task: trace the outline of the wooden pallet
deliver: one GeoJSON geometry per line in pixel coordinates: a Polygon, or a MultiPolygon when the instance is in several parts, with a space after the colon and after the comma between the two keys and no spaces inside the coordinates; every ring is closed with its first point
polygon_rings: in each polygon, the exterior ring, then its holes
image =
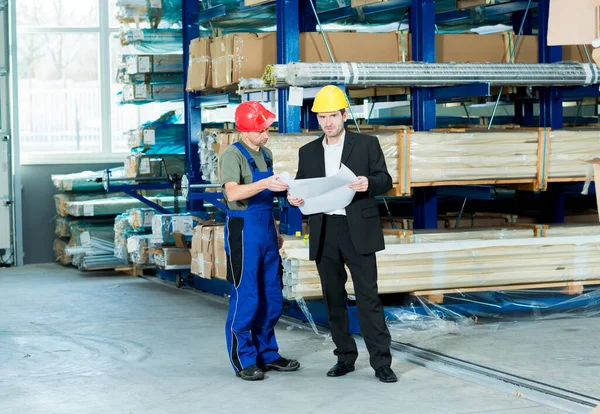
{"type": "Polygon", "coordinates": [[[123,273],[129,275],[139,277],[144,275],[144,271],[145,271],[157,268],[156,267],[155,265],[148,265],[132,264],[134,265],[119,267],[114,269],[115,271],[123,273]]]}
{"type": "Polygon", "coordinates": [[[587,280],[585,281],[574,281],[560,282],[540,283],[524,284],[476,287],[458,288],[450,289],[432,290],[416,291],[409,294],[413,296],[425,297],[429,302],[438,304],[443,303],[445,295],[482,292],[499,291],[509,291],[524,290],[541,289],[562,288],[560,293],[571,295],[579,295],[583,293],[585,286],[592,285],[600,285],[600,280],[587,280]]]}

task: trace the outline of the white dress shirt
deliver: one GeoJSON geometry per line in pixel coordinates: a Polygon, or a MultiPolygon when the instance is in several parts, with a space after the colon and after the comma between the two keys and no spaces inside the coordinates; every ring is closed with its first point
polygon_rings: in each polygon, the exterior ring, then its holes
{"type": "MultiPolygon", "coordinates": [[[[336,174],[339,170],[341,166],[342,153],[344,144],[345,134],[345,130],[343,130],[342,134],[339,139],[338,143],[331,145],[327,144],[327,139],[328,138],[324,137],[322,142],[324,147],[325,167],[326,177],[332,176],[336,174]]],[[[329,212],[324,213],[326,214],[331,215],[346,215],[345,209],[341,209],[329,212]]]]}

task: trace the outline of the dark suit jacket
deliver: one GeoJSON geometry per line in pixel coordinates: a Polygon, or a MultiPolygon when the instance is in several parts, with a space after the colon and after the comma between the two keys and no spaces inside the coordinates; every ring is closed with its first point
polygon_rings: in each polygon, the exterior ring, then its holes
{"type": "MultiPolygon", "coordinates": [[[[369,135],[359,134],[346,130],[345,138],[341,161],[357,176],[364,176],[368,178],[369,184],[369,191],[356,194],[350,205],[346,206],[346,212],[352,241],[358,253],[364,255],[374,253],[385,248],[378,207],[374,197],[384,194],[392,188],[392,179],[388,172],[383,153],[377,138],[369,135]]],[[[325,177],[325,158],[322,137],[303,146],[299,151],[299,164],[296,179],[303,179],[325,177]]],[[[318,255],[323,228],[323,213],[309,216],[310,236],[309,235],[310,259],[315,260],[318,255]]]]}

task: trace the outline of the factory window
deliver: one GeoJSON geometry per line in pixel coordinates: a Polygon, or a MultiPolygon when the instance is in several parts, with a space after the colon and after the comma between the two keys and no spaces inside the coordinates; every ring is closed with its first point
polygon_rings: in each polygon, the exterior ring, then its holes
{"type": "Polygon", "coordinates": [[[119,62],[119,25],[115,16],[117,0],[16,0],[17,61],[18,85],[19,136],[21,159],[23,164],[48,163],[123,161],[123,152],[128,150],[123,137],[124,131],[138,126],[161,109],[125,106],[119,106],[117,96],[120,86],[115,81],[116,66],[119,62]]]}

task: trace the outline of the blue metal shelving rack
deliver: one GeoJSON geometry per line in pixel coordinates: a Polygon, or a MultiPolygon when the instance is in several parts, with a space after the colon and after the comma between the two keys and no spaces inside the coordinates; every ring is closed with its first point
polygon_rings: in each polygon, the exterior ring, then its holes
{"type": "MultiPolygon", "coordinates": [[[[413,59],[417,61],[434,62],[436,24],[469,20],[473,17],[469,10],[455,10],[436,12],[434,0],[391,0],[362,7],[361,16],[367,16],[393,12],[408,7],[409,24],[412,35],[413,59]]],[[[316,21],[309,0],[276,0],[270,4],[244,8],[241,0],[240,5],[245,10],[264,10],[276,4],[277,49],[277,63],[287,63],[299,60],[299,32],[316,31],[316,21]]],[[[535,2],[519,0],[486,6],[483,11],[487,17],[511,14],[515,33],[523,25],[523,34],[532,34],[534,20],[532,10],[537,8],[537,24],[539,32],[539,61],[548,63],[562,60],[562,48],[548,46],[546,40],[547,26],[550,0],[539,0],[535,2]]],[[[426,131],[436,127],[436,99],[442,99],[481,96],[490,96],[490,84],[472,84],[455,87],[431,88],[413,88],[411,110],[413,128],[417,131],[426,131]]],[[[232,102],[227,94],[203,96],[199,93],[186,92],[184,99],[186,122],[186,170],[191,184],[202,184],[198,154],[198,137],[201,130],[201,108],[205,105],[232,102]]],[[[600,95],[597,88],[543,88],[538,91],[540,109],[539,126],[555,128],[562,128],[562,98],[571,99],[600,95]]],[[[289,90],[281,89],[276,92],[266,92],[271,101],[277,95],[279,116],[278,129],[283,133],[299,132],[303,128],[315,129],[317,121],[310,111],[311,100],[306,98],[303,107],[288,106],[289,90]]],[[[199,36],[199,24],[226,16],[225,5],[216,5],[200,11],[198,0],[183,0],[183,38],[184,62],[188,62],[188,48],[190,40],[199,36]]],[[[444,188],[415,188],[414,198],[415,216],[415,228],[437,228],[437,196],[445,193],[444,188]]],[[[159,274],[165,279],[177,281],[199,289],[221,295],[229,294],[229,286],[221,280],[201,280],[193,276],[182,277],[181,273],[163,271],[159,274]]],[[[292,234],[301,228],[301,216],[298,209],[291,208],[281,199],[280,211],[283,233],[292,234]]],[[[523,97],[515,101],[515,119],[526,126],[534,125],[534,99],[523,97]]],[[[551,185],[547,194],[552,204],[552,221],[562,222],[564,195],[562,187],[551,185]]],[[[318,14],[321,23],[333,22],[357,15],[357,10],[346,6],[318,14]]],[[[188,199],[188,212],[204,211],[203,200],[214,200],[220,194],[197,192],[192,192],[188,199]]],[[[319,323],[327,323],[325,309],[320,302],[311,304],[314,319],[319,323]]],[[[288,305],[287,314],[303,319],[301,309],[293,302],[288,305]]],[[[352,332],[358,332],[355,310],[352,306],[350,310],[352,332]]],[[[250,92],[244,99],[257,99],[250,92]]],[[[184,74],[187,80],[187,64],[184,74]]],[[[453,193],[461,190],[453,187],[453,193]]]]}

